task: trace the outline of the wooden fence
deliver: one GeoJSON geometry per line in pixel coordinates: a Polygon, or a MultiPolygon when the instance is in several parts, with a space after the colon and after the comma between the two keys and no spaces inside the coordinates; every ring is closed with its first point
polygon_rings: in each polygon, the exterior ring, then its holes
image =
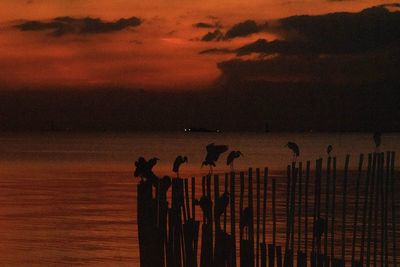
{"type": "Polygon", "coordinates": [[[269,176],[268,169],[250,169],[246,172],[202,176],[201,195],[196,197],[196,178],[184,179],[167,177],[143,180],[138,184],[137,217],[140,251],[140,265],[146,267],[207,267],[211,266],[292,267],[296,265],[300,267],[355,266],[397,266],[396,212],[395,152],[368,154],[366,160],[362,154],[358,159],[358,168],[354,171],[349,170],[350,156],[346,156],[343,169],[338,170],[336,157],[330,157],[324,162],[322,158],[315,161],[315,170],[311,171],[311,163],[293,162],[287,169],[286,190],[277,191],[278,178],[269,176]],[[284,199],[284,218],[279,218],[284,230],[284,238],[277,238],[277,199],[284,199]],[[353,185],[349,194],[349,177],[353,185]]]}

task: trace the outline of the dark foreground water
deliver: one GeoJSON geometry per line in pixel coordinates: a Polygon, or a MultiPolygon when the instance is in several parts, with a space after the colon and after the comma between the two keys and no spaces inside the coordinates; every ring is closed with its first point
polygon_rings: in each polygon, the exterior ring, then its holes
{"type": "MultiPolygon", "coordinates": [[[[162,159],[154,170],[158,174],[172,175],[171,166],[176,155],[180,154],[189,156],[189,164],[182,167],[182,175],[200,177],[209,171],[200,167],[205,154],[205,145],[212,142],[229,145],[233,149],[242,151],[245,157],[236,161],[235,170],[244,170],[250,167],[269,167],[272,174],[277,175],[278,189],[278,220],[279,240],[283,241],[285,181],[280,175],[292,157],[290,152],[284,146],[289,140],[297,142],[302,150],[300,160],[312,160],[312,168],[317,157],[326,157],[326,146],[332,143],[334,150],[333,155],[338,157],[338,167],[342,169],[346,153],[353,155],[350,162],[351,169],[357,169],[358,153],[366,153],[374,151],[371,134],[206,134],[159,133],[145,134],[48,134],[19,135],[3,134],[0,138],[0,266],[138,266],[139,259],[138,250],[136,218],[136,187],[138,180],[132,177],[133,161],[139,156],[151,157],[155,156],[162,159]]],[[[400,134],[389,134],[384,136],[381,151],[391,150],[400,152],[400,134]]],[[[354,175],[349,180],[348,228],[350,228],[353,214],[354,190],[354,175]]],[[[229,170],[225,163],[227,157],[223,156],[215,172],[224,172],[229,170]]],[[[341,193],[341,178],[338,178],[338,200],[341,193]]],[[[397,155],[397,167],[399,162],[400,155],[397,155]]],[[[340,217],[341,208],[336,209],[340,217]]]]}

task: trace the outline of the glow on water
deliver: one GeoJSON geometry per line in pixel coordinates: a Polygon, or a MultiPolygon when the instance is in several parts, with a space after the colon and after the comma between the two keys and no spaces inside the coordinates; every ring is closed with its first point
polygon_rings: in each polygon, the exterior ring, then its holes
{"type": "MultiPolygon", "coordinates": [[[[176,155],[180,154],[189,156],[189,164],[182,167],[182,175],[199,177],[209,171],[200,168],[205,152],[205,147],[208,143],[227,144],[233,149],[242,151],[245,156],[237,161],[235,169],[244,170],[250,167],[270,167],[272,173],[276,174],[285,169],[287,164],[292,158],[290,151],[283,146],[290,140],[297,142],[302,150],[300,160],[313,160],[326,154],[325,150],[328,143],[333,145],[339,168],[343,167],[345,154],[351,154],[351,169],[357,168],[358,153],[366,153],[374,150],[371,134],[258,134],[251,133],[224,134],[193,134],[173,133],[161,134],[157,133],[145,134],[58,134],[48,133],[42,134],[0,135],[0,227],[2,235],[0,242],[0,262],[2,266],[69,266],[75,264],[89,266],[138,266],[138,250],[136,216],[136,189],[137,179],[132,178],[133,162],[139,156],[151,157],[155,156],[161,159],[154,171],[161,175],[172,175],[171,166],[176,155]]],[[[383,143],[381,151],[389,150],[400,151],[400,134],[383,135],[383,143]]],[[[278,219],[283,220],[277,230],[283,229],[284,199],[278,200],[278,219]]],[[[229,170],[223,156],[215,171],[224,172],[229,170]]],[[[282,178],[278,190],[285,191],[282,178]]],[[[354,197],[349,193],[350,204],[354,197]]]]}

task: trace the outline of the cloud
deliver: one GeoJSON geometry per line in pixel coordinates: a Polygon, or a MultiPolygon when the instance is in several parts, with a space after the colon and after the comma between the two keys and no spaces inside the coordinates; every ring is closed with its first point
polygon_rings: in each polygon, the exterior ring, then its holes
{"type": "Polygon", "coordinates": [[[246,21],[238,23],[228,30],[225,35],[225,39],[232,39],[238,37],[243,37],[256,33],[266,30],[268,27],[267,23],[258,25],[255,21],[251,20],[246,20],[246,21]]]}
{"type": "Polygon", "coordinates": [[[227,48],[212,48],[210,49],[206,49],[199,52],[199,54],[223,54],[232,53],[232,50],[231,50],[227,48]]]}
{"type": "Polygon", "coordinates": [[[223,39],[223,33],[219,30],[218,29],[212,32],[209,32],[202,37],[201,40],[202,41],[208,41],[206,42],[213,41],[219,41],[223,39]]]}
{"type": "Polygon", "coordinates": [[[358,13],[334,13],[316,16],[295,16],[286,18],[279,20],[280,25],[277,30],[282,35],[283,39],[290,41],[302,41],[308,44],[307,48],[319,53],[350,53],[373,50],[400,40],[400,12],[391,12],[384,6],[378,6],[365,9],[358,13]]]}
{"type": "Polygon", "coordinates": [[[388,11],[399,7],[398,3],[367,8],[357,13],[349,13],[343,12],[312,16],[306,15],[283,18],[269,30],[278,35],[279,39],[271,41],[260,39],[234,50],[239,58],[222,62],[217,65],[226,79],[285,81],[302,81],[313,82],[321,80],[326,80],[332,83],[355,83],[394,80],[400,75],[400,26],[400,11],[388,11]],[[256,59],[242,60],[241,56],[248,55],[253,53],[262,55],[256,59]]]}
{"type": "MultiPolygon", "coordinates": [[[[262,24],[258,24],[253,20],[247,20],[236,24],[229,29],[227,30],[225,34],[218,29],[213,32],[209,32],[200,39],[203,41],[218,41],[229,40],[240,37],[245,37],[250,35],[253,34],[261,32],[266,31],[268,27],[267,23],[262,24]]],[[[214,27],[219,27],[219,26],[218,22],[214,27]]]]}
{"type": "Polygon", "coordinates": [[[142,20],[136,17],[132,17],[127,19],[123,18],[113,22],[104,21],[98,18],[93,18],[89,17],[83,18],[75,18],[67,16],[63,17],[57,17],[50,21],[27,21],[23,23],[19,24],[15,26],[22,31],[43,31],[50,30],[52,36],[61,36],[69,34],[91,34],[108,33],[122,30],[131,27],[135,27],[139,26],[142,22],[142,20]]]}
{"type": "Polygon", "coordinates": [[[215,25],[213,24],[203,22],[200,22],[193,24],[193,27],[198,28],[215,28],[215,25]]]}

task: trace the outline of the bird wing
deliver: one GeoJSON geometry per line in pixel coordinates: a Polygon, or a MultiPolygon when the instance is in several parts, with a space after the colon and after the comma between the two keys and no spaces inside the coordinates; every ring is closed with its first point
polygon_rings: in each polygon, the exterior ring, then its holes
{"type": "Polygon", "coordinates": [[[216,152],[218,152],[220,154],[226,152],[228,150],[228,146],[224,145],[217,145],[215,146],[214,147],[216,152]]]}
{"type": "Polygon", "coordinates": [[[228,156],[227,159],[227,165],[229,165],[233,162],[234,156],[234,151],[231,151],[228,156]]]}
{"type": "Polygon", "coordinates": [[[174,172],[178,172],[180,164],[181,164],[181,160],[179,155],[175,160],[173,164],[173,168],[172,171],[174,172]]]}

